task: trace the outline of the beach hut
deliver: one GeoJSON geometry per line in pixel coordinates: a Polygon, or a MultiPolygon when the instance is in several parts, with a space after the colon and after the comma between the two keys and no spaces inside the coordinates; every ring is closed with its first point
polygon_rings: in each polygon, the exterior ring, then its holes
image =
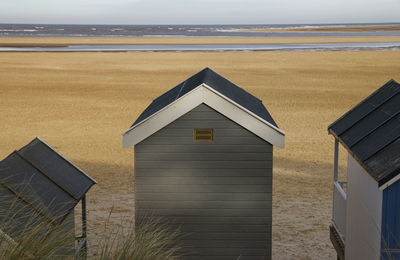
{"type": "Polygon", "coordinates": [[[339,258],[348,260],[357,259],[400,259],[400,123],[400,84],[391,80],[329,126],[328,130],[335,138],[333,199],[332,222],[330,228],[330,236],[339,258]],[[348,150],[347,171],[347,180],[338,180],[338,142],[348,150]]]}
{"type": "Polygon", "coordinates": [[[272,179],[273,146],[284,147],[284,133],[277,125],[260,100],[212,70],[205,68],[155,99],[144,111],[127,131],[123,132],[123,147],[134,147],[135,173],[135,213],[137,222],[144,215],[151,214],[164,220],[172,228],[180,227],[182,240],[184,259],[238,259],[259,259],[263,256],[266,260],[271,258],[272,179]]]}
{"type": "Polygon", "coordinates": [[[43,231],[47,237],[42,241],[56,240],[60,238],[53,236],[64,236],[65,243],[58,252],[64,254],[74,254],[85,259],[87,254],[86,231],[86,201],[85,194],[96,182],[76,166],[66,159],[51,147],[39,138],[35,139],[19,150],[15,151],[0,162],[0,225],[2,237],[17,243],[30,236],[32,232],[38,233],[43,231]],[[74,215],[75,207],[81,200],[82,212],[82,233],[75,238],[75,224],[74,215]],[[54,235],[56,227],[63,229],[54,235]]]}

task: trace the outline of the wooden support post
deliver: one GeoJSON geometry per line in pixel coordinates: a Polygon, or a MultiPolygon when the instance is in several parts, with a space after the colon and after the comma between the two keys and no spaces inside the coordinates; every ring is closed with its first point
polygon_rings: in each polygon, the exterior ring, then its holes
{"type": "Polygon", "coordinates": [[[339,140],[335,139],[334,152],[334,168],[333,172],[334,171],[333,180],[335,183],[338,179],[338,164],[339,148],[338,141],[339,140]]]}
{"type": "Polygon", "coordinates": [[[86,206],[86,195],[84,195],[81,201],[82,209],[82,239],[84,239],[84,244],[82,250],[82,259],[87,259],[87,225],[86,206]]]}
{"type": "MultiPolygon", "coordinates": [[[[332,203],[333,203],[334,203],[335,189],[336,189],[335,185],[335,181],[336,183],[338,179],[338,162],[339,150],[338,141],[339,140],[335,139],[334,148],[334,161],[333,178],[333,186],[332,184],[333,189],[332,194],[332,203]]],[[[334,214],[334,208],[333,204],[332,205],[332,214],[331,218],[333,222],[334,214]]]]}

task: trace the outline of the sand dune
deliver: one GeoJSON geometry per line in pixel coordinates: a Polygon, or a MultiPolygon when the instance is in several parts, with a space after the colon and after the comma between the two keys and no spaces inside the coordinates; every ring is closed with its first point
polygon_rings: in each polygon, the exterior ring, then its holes
{"type": "MultiPolygon", "coordinates": [[[[0,158],[4,158],[15,149],[20,148],[36,136],[40,136],[99,182],[88,194],[89,245],[92,251],[103,231],[110,210],[113,206],[112,225],[120,225],[122,216],[133,216],[133,150],[122,148],[122,134],[154,98],[206,66],[210,67],[255,95],[261,98],[281,129],[286,132],[286,149],[275,149],[274,174],[273,228],[273,259],[335,259],[335,254],[330,242],[328,227],[331,213],[333,138],[327,134],[327,126],[354,105],[391,78],[400,80],[400,51],[361,51],[357,52],[288,52],[172,53],[0,53],[0,158]]],[[[341,171],[345,170],[344,157],[342,152],[341,171]]]]}

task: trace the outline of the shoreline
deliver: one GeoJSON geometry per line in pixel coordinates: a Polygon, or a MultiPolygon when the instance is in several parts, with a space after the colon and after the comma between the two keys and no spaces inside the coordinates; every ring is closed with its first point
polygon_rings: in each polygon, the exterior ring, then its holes
{"type": "Polygon", "coordinates": [[[362,51],[369,50],[373,51],[396,50],[400,50],[400,41],[395,42],[363,42],[329,43],[290,43],[276,44],[272,43],[264,44],[253,43],[239,44],[235,43],[217,44],[210,43],[174,44],[110,44],[106,43],[100,44],[84,44],[80,45],[74,44],[68,45],[64,44],[24,43],[0,43],[0,52],[305,52],[316,51],[320,52],[329,51],[362,51]]]}
{"type": "Polygon", "coordinates": [[[120,37],[116,38],[94,37],[0,37],[0,47],[60,47],[76,45],[162,45],[176,45],[205,44],[213,44],[217,45],[230,44],[295,44],[318,43],[356,43],[369,42],[373,43],[386,42],[400,42],[400,36],[342,36],[320,37],[313,37],[167,37],[120,37]]]}
{"type": "Polygon", "coordinates": [[[252,29],[243,29],[240,31],[249,32],[366,32],[389,31],[400,31],[400,24],[386,24],[384,25],[329,25],[323,26],[325,25],[312,26],[314,25],[299,27],[294,27],[296,26],[284,28],[268,27],[252,29]]]}

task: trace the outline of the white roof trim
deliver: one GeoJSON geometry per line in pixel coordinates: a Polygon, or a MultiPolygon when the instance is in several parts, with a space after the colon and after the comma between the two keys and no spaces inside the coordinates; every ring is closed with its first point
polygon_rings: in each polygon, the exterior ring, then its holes
{"type": "Polygon", "coordinates": [[[253,133],[269,143],[279,147],[284,147],[284,132],[258,116],[213,89],[205,84],[202,84],[197,87],[183,96],[168,105],[147,118],[138,124],[130,128],[123,133],[123,147],[127,148],[135,145],[156,132],[167,125],[193,109],[203,103],[207,105],[253,133]]]}
{"type": "Polygon", "coordinates": [[[235,105],[239,107],[251,115],[257,118],[258,120],[263,121],[263,122],[271,127],[282,134],[285,135],[285,132],[272,124],[269,122],[260,117],[249,110],[240,105],[234,101],[228,98],[217,91],[206,84],[204,82],[202,85],[206,87],[210,90],[212,91],[223,98],[235,105]]]}
{"type": "Polygon", "coordinates": [[[394,183],[398,180],[400,179],[400,174],[398,174],[398,175],[394,177],[389,181],[379,187],[379,190],[383,190],[385,189],[394,183]]]}

